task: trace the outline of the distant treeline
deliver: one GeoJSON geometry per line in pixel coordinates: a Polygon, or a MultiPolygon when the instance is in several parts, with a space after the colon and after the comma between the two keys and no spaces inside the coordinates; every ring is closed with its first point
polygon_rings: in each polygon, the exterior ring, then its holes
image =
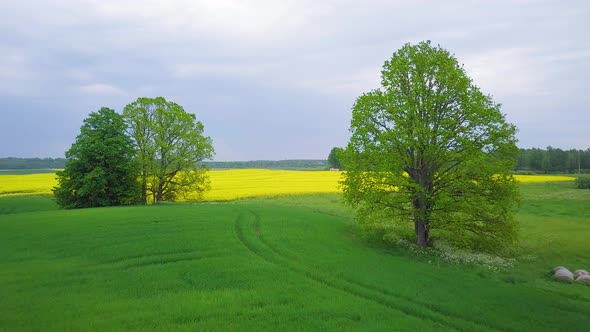
{"type": "MultiPolygon", "coordinates": [[[[584,150],[564,150],[557,148],[548,147],[547,149],[540,149],[536,148],[526,149],[521,149],[519,154],[515,171],[521,173],[576,173],[580,170],[583,173],[590,173],[590,149],[584,150]]],[[[300,160],[280,160],[276,161],[270,160],[242,161],[209,161],[204,163],[211,169],[237,169],[252,168],[298,170],[321,170],[329,168],[327,160],[315,159],[302,159],[300,160]]],[[[0,158],[0,169],[61,169],[65,167],[66,158],[0,158]]]]}
{"type": "Polygon", "coordinates": [[[16,158],[8,157],[10,158],[0,158],[0,169],[63,169],[65,166],[66,158],[16,158]]]}
{"type": "Polygon", "coordinates": [[[521,172],[542,173],[546,174],[551,173],[576,173],[579,171],[586,173],[590,172],[590,148],[586,150],[564,150],[557,148],[548,147],[547,149],[540,149],[536,148],[526,149],[520,149],[516,169],[517,172],[521,172]]]}
{"type": "MultiPolygon", "coordinates": [[[[277,161],[267,160],[259,160],[255,161],[215,161],[203,162],[211,169],[233,169],[254,168],[275,169],[298,170],[319,170],[328,168],[327,160],[281,160],[277,161]]],[[[66,158],[0,158],[0,169],[63,169],[65,166],[66,158]]]]}
{"type": "Polygon", "coordinates": [[[295,170],[323,170],[328,168],[328,164],[327,160],[317,160],[306,159],[302,160],[280,160],[276,161],[270,160],[242,161],[231,161],[219,162],[215,161],[203,163],[211,169],[242,169],[249,168],[272,169],[295,170]]]}

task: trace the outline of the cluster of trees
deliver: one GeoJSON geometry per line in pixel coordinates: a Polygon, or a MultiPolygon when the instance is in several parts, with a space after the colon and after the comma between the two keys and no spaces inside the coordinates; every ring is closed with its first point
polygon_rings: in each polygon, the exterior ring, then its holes
{"type": "Polygon", "coordinates": [[[214,153],[211,138],[203,135],[204,125],[196,119],[194,114],[188,113],[179,105],[159,98],[140,98],[125,107],[122,115],[111,109],[103,108],[90,114],[83,124],[74,144],[66,153],[67,161],[63,171],[58,172],[58,184],[53,190],[58,204],[65,208],[78,208],[143,203],[173,200],[181,196],[190,199],[198,199],[208,187],[206,168],[202,163],[204,159],[210,159],[214,153]]]}
{"type": "Polygon", "coordinates": [[[586,173],[590,172],[590,148],[586,150],[575,150],[577,149],[564,150],[557,148],[553,148],[550,146],[545,149],[531,148],[533,149],[520,149],[515,170],[523,172],[544,173],[586,173]]]}

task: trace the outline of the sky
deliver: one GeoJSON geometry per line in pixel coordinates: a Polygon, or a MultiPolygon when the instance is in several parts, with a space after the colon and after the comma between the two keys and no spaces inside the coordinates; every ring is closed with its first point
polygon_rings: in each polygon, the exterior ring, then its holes
{"type": "Polygon", "coordinates": [[[352,105],[358,96],[380,86],[380,67],[404,44],[430,40],[453,53],[482,91],[501,104],[508,121],[517,124],[519,147],[590,148],[590,96],[588,76],[590,72],[590,1],[466,1],[298,0],[171,0],[163,1],[117,0],[35,1],[0,1],[0,157],[62,157],[74,141],[84,118],[104,106],[119,111],[139,97],[162,96],[181,105],[205,125],[205,134],[213,139],[217,161],[237,160],[326,159],[331,147],[347,145],[352,105]]]}

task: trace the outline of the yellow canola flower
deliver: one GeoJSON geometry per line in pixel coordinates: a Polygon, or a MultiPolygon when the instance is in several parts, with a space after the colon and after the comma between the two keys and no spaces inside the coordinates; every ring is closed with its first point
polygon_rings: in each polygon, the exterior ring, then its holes
{"type": "Polygon", "coordinates": [[[548,175],[514,175],[514,177],[518,182],[523,183],[537,183],[556,182],[573,181],[577,178],[574,176],[568,176],[548,175]]]}
{"type": "Polygon", "coordinates": [[[52,188],[57,185],[56,174],[52,173],[45,173],[41,174],[6,175],[0,175],[0,196],[7,195],[28,195],[35,194],[37,195],[52,194],[52,188]]]}
{"type": "Polygon", "coordinates": [[[211,190],[205,193],[204,200],[211,201],[222,201],[253,197],[318,193],[334,193],[341,192],[338,184],[341,178],[341,172],[337,171],[298,171],[276,170],[254,169],[240,169],[236,170],[214,170],[209,172],[211,184],[211,190]]]}
{"type": "MultiPolygon", "coordinates": [[[[335,193],[342,192],[339,188],[342,172],[336,171],[297,171],[254,169],[238,169],[234,170],[213,170],[208,173],[211,183],[211,190],[205,193],[204,197],[205,201],[225,201],[245,198],[269,196],[309,194],[316,193],[335,193]]],[[[45,174],[10,175],[0,175],[0,196],[14,195],[51,194],[51,190],[57,183],[55,174],[47,173],[45,174]]],[[[570,176],[538,175],[515,175],[516,180],[522,183],[535,183],[573,181],[576,177],[570,176]]]]}

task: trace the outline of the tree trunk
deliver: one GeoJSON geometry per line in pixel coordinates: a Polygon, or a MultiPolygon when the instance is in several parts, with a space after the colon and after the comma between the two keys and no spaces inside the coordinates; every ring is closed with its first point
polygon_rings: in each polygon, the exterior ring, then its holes
{"type": "Polygon", "coordinates": [[[414,220],[415,226],[416,242],[418,246],[423,247],[427,247],[430,243],[428,226],[429,222],[429,214],[430,212],[427,205],[426,199],[422,193],[413,201],[414,211],[414,220]]]}
{"type": "Polygon", "coordinates": [[[147,169],[148,171],[147,163],[147,159],[145,156],[145,152],[142,153],[144,153],[144,157],[142,157],[142,166],[141,164],[142,172],[142,181],[141,196],[141,200],[142,204],[146,205],[148,204],[148,200],[147,189],[148,191],[147,184],[148,174],[147,169]]]}
{"type": "Polygon", "coordinates": [[[156,201],[157,203],[161,202],[163,198],[164,180],[165,179],[161,178],[160,177],[157,192],[156,201]]]}
{"type": "Polygon", "coordinates": [[[413,206],[416,241],[417,245],[424,248],[430,245],[429,232],[429,227],[430,215],[432,206],[429,199],[432,194],[433,183],[431,173],[425,165],[420,152],[417,161],[417,167],[412,169],[408,169],[407,172],[414,181],[419,185],[420,189],[415,191],[412,203],[413,206]]]}
{"type": "Polygon", "coordinates": [[[144,172],[144,174],[142,178],[142,182],[141,197],[141,201],[143,205],[147,204],[147,177],[144,172]]]}
{"type": "Polygon", "coordinates": [[[423,221],[415,221],[415,229],[417,245],[421,247],[427,247],[429,244],[429,235],[427,223],[423,221]]]}

